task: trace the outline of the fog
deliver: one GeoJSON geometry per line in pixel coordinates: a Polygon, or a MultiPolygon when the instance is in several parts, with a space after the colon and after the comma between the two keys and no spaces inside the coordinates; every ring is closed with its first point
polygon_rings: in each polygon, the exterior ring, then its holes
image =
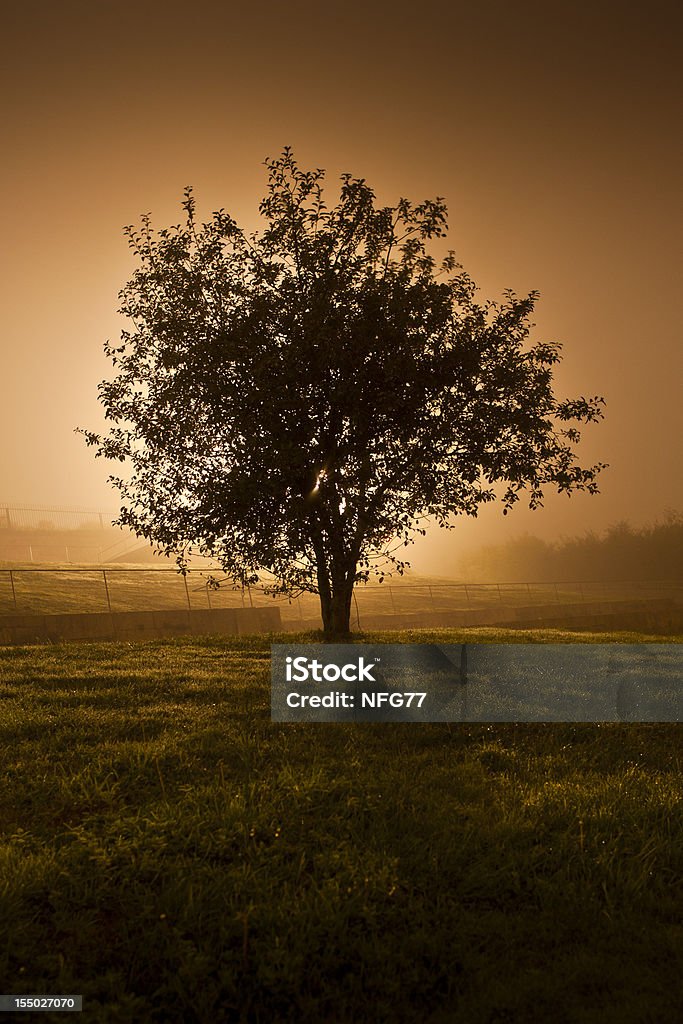
{"type": "Polygon", "coordinates": [[[74,427],[102,428],[95,387],[110,372],[101,344],[118,336],[117,292],[134,269],[120,229],[149,210],[157,228],[178,221],[183,186],[194,184],[201,214],[223,206],[248,228],[258,227],[256,208],[266,182],[262,160],[291,144],[302,166],[325,166],[331,189],[342,170],[366,177],[382,201],[444,195],[450,204],[449,242],[486,297],[499,298],[504,288],[541,291],[534,338],[563,342],[565,358],[557,376],[559,394],[605,395],[606,420],[586,430],[580,458],[607,462],[599,496],[549,497],[543,510],[531,514],[520,506],[506,519],[492,506],[451,532],[433,531],[410,552],[416,571],[452,575],[464,553],[529,532],[549,540],[603,530],[624,519],[640,527],[683,505],[680,465],[680,324],[675,297],[680,286],[679,236],[680,139],[675,111],[676,28],[669,5],[656,5],[646,20],[619,4],[567,10],[547,21],[539,4],[421,5],[419,9],[399,4],[324,6],[310,19],[307,6],[260,5],[254,13],[201,1],[193,5],[190,31],[186,6],[41,2],[5,11],[4,111],[7,151],[0,170],[6,205],[4,222],[0,502],[116,509],[117,495],[106,482],[108,468],[87,449],[74,427]]]}

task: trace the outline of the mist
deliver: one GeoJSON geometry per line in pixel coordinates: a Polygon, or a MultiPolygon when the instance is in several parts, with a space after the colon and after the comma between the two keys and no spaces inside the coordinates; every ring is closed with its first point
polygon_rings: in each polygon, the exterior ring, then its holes
{"type": "Polygon", "coordinates": [[[530,514],[521,504],[505,519],[492,507],[448,532],[432,530],[407,553],[416,571],[453,575],[467,552],[529,533],[549,543],[627,521],[638,529],[683,504],[677,437],[681,436],[679,324],[673,297],[677,292],[680,140],[670,127],[675,123],[675,16],[664,6],[645,21],[630,9],[565,9],[559,22],[539,16],[535,5],[427,6],[419,20],[400,4],[325,8],[288,39],[288,16],[278,4],[264,4],[255,16],[200,1],[192,10],[202,35],[188,40],[185,9],[170,2],[162,18],[129,5],[40,4],[6,11],[6,60],[2,71],[8,151],[0,172],[5,197],[3,296],[0,502],[95,508],[114,513],[119,505],[106,476],[122,468],[94,460],[74,428],[103,429],[96,385],[111,371],[101,346],[120,335],[117,293],[134,269],[121,230],[148,209],[157,228],[178,221],[183,186],[193,183],[202,215],[222,206],[248,228],[258,228],[257,205],[266,183],[262,160],[292,143],[303,165],[326,167],[330,188],[343,170],[367,177],[381,201],[444,195],[451,209],[448,244],[480,287],[480,296],[499,299],[504,288],[541,291],[533,339],[560,341],[565,349],[557,377],[559,395],[605,395],[606,420],[586,429],[579,451],[584,462],[606,461],[598,496],[548,497],[544,509],[530,514]],[[224,40],[230,38],[230,60],[224,60],[224,40]]]}

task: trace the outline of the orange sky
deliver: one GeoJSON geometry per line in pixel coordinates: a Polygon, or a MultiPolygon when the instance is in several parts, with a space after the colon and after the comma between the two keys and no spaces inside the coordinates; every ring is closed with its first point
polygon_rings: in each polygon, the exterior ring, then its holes
{"type": "Polygon", "coordinates": [[[132,269],[121,228],[149,210],[157,227],[177,220],[183,186],[194,184],[201,213],[223,206],[247,226],[257,227],[255,211],[266,181],[262,161],[290,143],[301,165],[326,167],[331,187],[342,170],[366,177],[384,203],[444,195],[450,204],[450,244],[485,296],[499,297],[504,288],[541,290],[536,337],[564,342],[565,360],[558,377],[560,390],[607,396],[607,420],[587,431],[584,458],[610,462],[599,498],[550,499],[543,513],[516,512],[504,521],[496,509],[454,534],[432,536],[416,550],[416,567],[444,572],[458,547],[529,531],[548,537],[602,528],[620,518],[641,524],[683,504],[681,489],[680,198],[680,16],[669,2],[631,9],[622,3],[424,2],[417,4],[264,2],[257,4],[40,0],[3,9],[3,242],[0,431],[0,501],[116,508],[116,496],[106,483],[107,469],[72,431],[77,424],[95,428],[101,423],[95,385],[109,373],[101,343],[118,336],[117,293],[132,269]]]}

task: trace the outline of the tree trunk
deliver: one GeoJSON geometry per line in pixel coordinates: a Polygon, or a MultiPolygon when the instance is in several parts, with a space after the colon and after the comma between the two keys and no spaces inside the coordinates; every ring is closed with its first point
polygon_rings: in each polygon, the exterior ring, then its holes
{"type": "Polygon", "coordinates": [[[350,621],[353,583],[346,583],[340,587],[336,587],[327,595],[320,594],[323,625],[326,642],[336,640],[346,641],[350,636],[350,621]]]}
{"type": "Polygon", "coordinates": [[[325,643],[337,640],[347,641],[350,636],[350,617],[357,558],[352,560],[345,556],[343,545],[339,537],[334,538],[334,551],[328,551],[320,528],[314,519],[314,527],[311,538],[316,557],[316,571],[323,624],[325,643]]]}

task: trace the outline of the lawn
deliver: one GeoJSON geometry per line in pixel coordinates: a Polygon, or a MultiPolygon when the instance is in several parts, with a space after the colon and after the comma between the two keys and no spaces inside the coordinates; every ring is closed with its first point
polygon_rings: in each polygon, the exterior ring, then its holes
{"type": "MultiPolygon", "coordinates": [[[[272,724],[269,709],[269,638],[215,638],[0,649],[0,992],[84,995],[83,1022],[198,1022],[426,1022],[430,1024],[502,1022],[674,1022],[683,1019],[683,818],[680,725],[560,725],[272,724]]],[[[580,639],[569,633],[471,630],[365,635],[370,642],[560,642],[580,639]]],[[[580,642],[669,642],[672,638],[581,633],[580,642]]]]}

